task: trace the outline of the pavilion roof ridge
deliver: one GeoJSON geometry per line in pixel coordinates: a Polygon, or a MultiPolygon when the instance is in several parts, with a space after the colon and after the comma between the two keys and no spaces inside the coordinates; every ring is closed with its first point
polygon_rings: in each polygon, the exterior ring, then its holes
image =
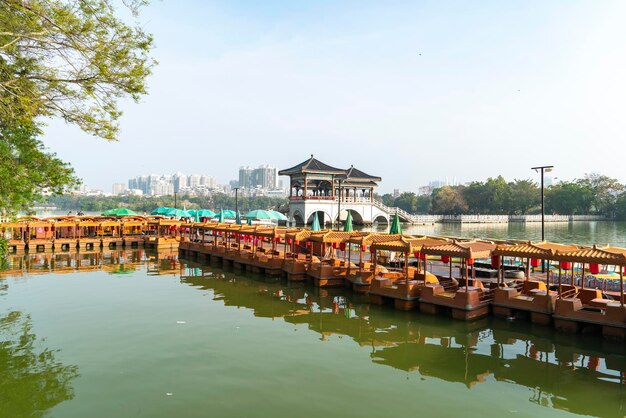
{"type": "Polygon", "coordinates": [[[306,160],[301,163],[287,169],[281,170],[277,173],[280,175],[291,175],[301,173],[315,173],[338,174],[345,174],[346,170],[333,167],[318,160],[314,158],[312,153],[310,159],[306,160]]]}

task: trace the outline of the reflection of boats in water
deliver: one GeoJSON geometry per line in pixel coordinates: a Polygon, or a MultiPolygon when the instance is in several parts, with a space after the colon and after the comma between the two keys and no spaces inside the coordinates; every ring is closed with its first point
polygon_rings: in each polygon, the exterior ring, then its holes
{"type": "Polygon", "coordinates": [[[596,336],[581,336],[559,335],[552,329],[524,322],[512,322],[489,318],[471,322],[452,321],[434,316],[421,316],[417,318],[409,313],[365,304],[354,294],[343,289],[321,289],[311,286],[299,286],[279,281],[268,282],[259,278],[247,278],[219,268],[185,262],[181,274],[181,281],[197,288],[212,291],[215,299],[221,301],[227,306],[248,308],[256,317],[283,318],[286,323],[304,326],[320,335],[320,340],[327,340],[333,336],[348,337],[360,346],[371,348],[371,362],[404,371],[464,385],[470,390],[480,387],[482,383],[494,380],[527,387],[529,391],[529,401],[544,406],[580,414],[600,416],[623,416],[625,412],[623,389],[626,367],[626,349],[618,343],[608,341],[596,336]]]}
{"type": "Polygon", "coordinates": [[[129,273],[138,269],[146,263],[146,253],[144,249],[124,250],[97,249],[88,251],[34,253],[25,253],[9,254],[7,258],[7,269],[0,271],[0,276],[16,276],[56,273],[56,274],[95,271],[103,271],[113,274],[129,273]]]}

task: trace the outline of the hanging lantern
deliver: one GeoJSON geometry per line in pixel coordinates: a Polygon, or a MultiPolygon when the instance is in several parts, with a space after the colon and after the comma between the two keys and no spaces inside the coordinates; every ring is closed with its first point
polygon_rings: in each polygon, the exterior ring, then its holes
{"type": "Polygon", "coordinates": [[[530,262],[532,267],[535,268],[539,267],[541,264],[541,259],[531,258],[530,262]]]}
{"type": "Polygon", "coordinates": [[[295,240],[295,244],[297,247],[300,243],[298,240],[295,240]]]}
{"type": "Polygon", "coordinates": [[[419,259],[420,257],[420,253],[419,251],[415,251],[413,254],[416,259],[419,259]]]}
{"type": "Polygon", "coordinates": [[[470,258],[466,259],[467,266],[468,265],[474,265],[474,260],[473,258],[470,258]]]}
{"type": "Polygon", "coordinates": [[[274,240],[274,242],[279,243],[280,243],[281,240],[280,237],[275,237],[274,240]]]}
{"type": "Polygon", "coordinates": [[[307,247],[311,247],[312,245],[313,244],[309,241],[307,241],[306,244],[307,247]]]}
{"type": "Polygon", "coordinates": [[[332,243],[332,248],[335,249],[337,249],[337,243],[335,242],[332,243]]]}
{"type": "Polygon", "coordinates": [[[373,253],[375,252],[375,247],[371,246],[370,247],[370,252],[373,253]]]}
{"type": "Polygon", "coordinates": [[[361,245],[360,250],[362,251],[360,252],[364,252],[366,251],[366,247],[365,245],[361,245]]]}
{"type": "Polygon", "coordinates": [[[424,261],[427,259],[427,255],[423,253],[420,253],[420,258],[423,262],[424,261]]]}
{"type": "Polygon", "coordinates": [[[572,263],[568,261],[561,261],[560,264],[560,268],[564,270],[570,270],[572,267],[572,263]]]}
{"type": "Polygon", "coordinates": [[[600,265],[595,263],[591,263],[590,265],[589,263],[589,270],[591,274],[599,274],[600,272],[600,265]]]}
{"type": "Polygon", "coordinates": [[[450,262],[450,256],[444,255],[442,256],[441,257],[441,261],[446,264],[450,262]]]}
{"type": "Polygon", "coordinates": [[[498,256],[492,256],[491,259],[491,265],[494,269],[498,269],[500,266],[500,257],[498,256]]]}
{"type": "Polygon", "coordinates": [[[291,238],[287,238],[286,240],[287,244],[291,244],[292,243],[292,239],[291,238]]]}
{"type": "Polygon", "coordinates": [[[340,243],[340,249],[341,251],[345,251],[346,249],[346,243],[340,243]]]}

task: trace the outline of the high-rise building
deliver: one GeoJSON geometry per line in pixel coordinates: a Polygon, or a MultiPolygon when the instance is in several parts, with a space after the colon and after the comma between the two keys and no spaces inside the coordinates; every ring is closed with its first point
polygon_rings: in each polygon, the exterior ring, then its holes
{"type": "Polygon", "coordinates": [[[264,189],[275,189],[277,186],[277,169],[268,165],[262,165],[257,168],[253,170],[252,177],[252,187],[260,187],[264,189]]]}
{"type": "Polygon", "coordinates": [[[244,167],[242,166],[239,170],[239,187],[245,189],[253,187],[252,180],[253,170],[252,168],[248,166],[244,167]]]}
{"type": "Polygon", "coordinates": [[[114,183],[112,187],[112,194],[115,195],[119,195],[126,191],[128,189],[125,184],[121,183],[114,183]]]}
{"type": "Polygon", "coordinates": [[[192,188],[192,189],[198,186],[200,186],[201,176],[197,174],[193,174],[188,177],[187,187],[192,188]]]}
{"type": "Polygon", "coordinates": [[[187,177],[184,173],[177,172],[173,177],[173,184],[174,192],[178,193],[181,189],[183,189],[187,187],[187,177]]]}

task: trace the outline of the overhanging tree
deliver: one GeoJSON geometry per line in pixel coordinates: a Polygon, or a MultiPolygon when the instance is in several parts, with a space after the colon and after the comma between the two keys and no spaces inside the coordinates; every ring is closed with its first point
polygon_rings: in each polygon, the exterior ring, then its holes
{"type": "MultiPolygon", "coordinates": [[[[11,183],[0,201],[0,210],[7,212],[27,206],[45,190],[58,192],[77,183],[71,168],[46,150],[36,137],[45,118],[55,117],[80,127],[83,131],[106,140],[117,140],[121,112],[118,103],[121,98],[129,97],[137,101],[146,91],[146,79],[155,63],[149,56],[153,38],[136,24],[129,24],[116,16],[110,0],[1,0],[0,5],[0,111],[1,151],[0,183],[11,183]],[[54,176],[40,183],[33,181],[40,175],[32,172],[35,161],[43,165],[43,172],[54,176]],[[25,145],[31,148],[31,152],[26,152],[25,145]]],[[[135,16],[143,0],[127,0],[127,4],[135,16]]]]}

